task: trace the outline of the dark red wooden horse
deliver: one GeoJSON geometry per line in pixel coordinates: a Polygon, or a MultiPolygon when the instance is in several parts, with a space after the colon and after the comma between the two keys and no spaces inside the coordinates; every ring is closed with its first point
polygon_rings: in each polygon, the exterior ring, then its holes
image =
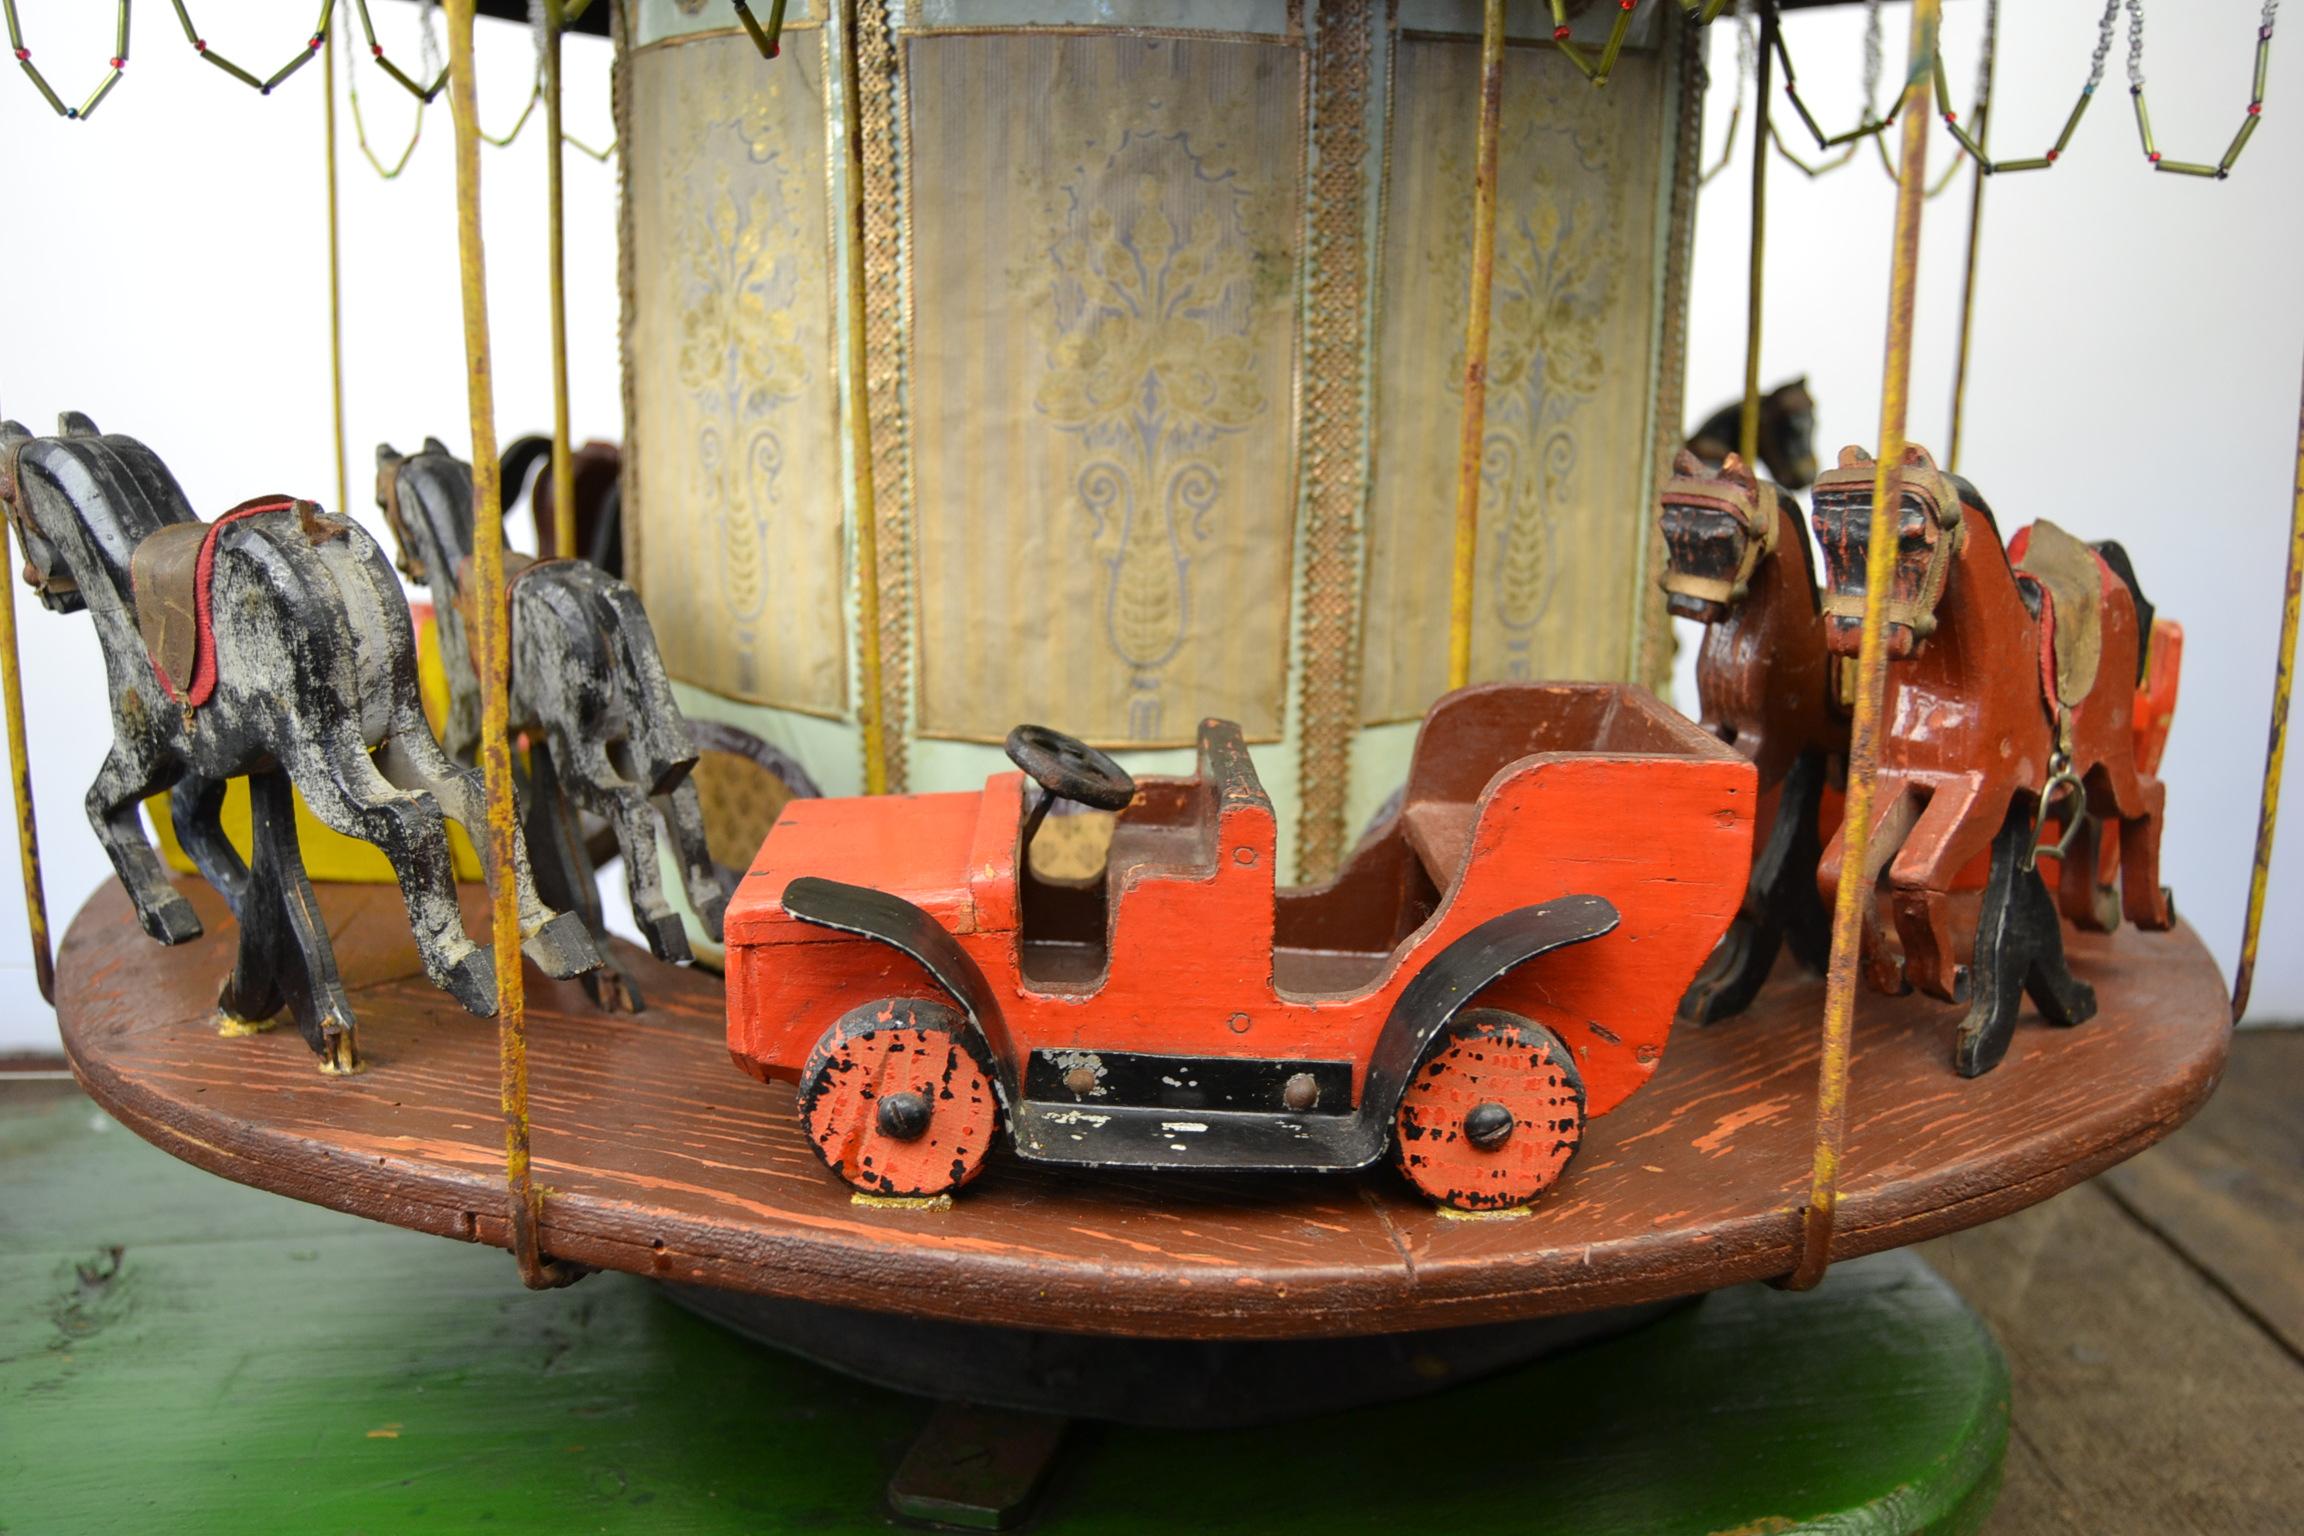
{"type": "MultiPolygon", "coordinates": [[[[2140,706],[2153,699],[2161,722],[2173,698],[2176,644],[2146,650],[2152,616],[2117,545],[2087,546],[2047,521],[2032,525],[2004,550],[1992,514],[1973,487],[1941,472],[1924,448],[1908,447],[1902,468],[1891,591],[1886,594],[1883,637],[1889,661],[1866,884],[1882,879],[1896,944],[1875,905],[1868,920],[1867,964],[1874,986],[1974,1002],[1960,1029],[1954,1061],[1964,1076],[1988,1071],[2006,1052],[2022,995],[2028,993],[2052,1023],[2076,1025],[2094,1014],[2094,993],[2065,968],[2058,914],[2038,867],[2042,824],[2067,826],[2060,872],[2064,915],[2096,927],[2116,923],[2121,910],[2141,927],[2168,928],[2175,918],[2157,866],[2165,789],[2139,755],[2140,706]],[[1989,858],[1989,872],[1972,955],[1954,942],[1952,889],[1965,868],[1989,858]],[[2119,901],[2098,869],[2103,839],[2071,824],[2091,819],[2117,827],[2119,901]]],[[[1830,582],[1823,602],[1830,648],[1842,656],[1859,649],[1875,462],[1851,447],[1816,483],[1814,520],[1830,582]]],[[[1844,828],[1825,849],[1818,880],[1828,902],[1841,878],[1844,828]]]]}
{"type": "Polygon", "coordinates": [[[1829,919],[1814,880],[1827,825],[1826,792],[1844,773],[1849,723],[1832,686],[1838,663],[1828,650],[1811,552],[1795,501],[1778,487],[1758,481],[1733,451],[1716,471],[1685,450],[1659,494],[1659,524],[1669,562],[1661,581],[1672,614],[1708,626],[1695,669],[1703,724],[1755,763],[1759,788],[1752,874],[1739,915],[1681,1003],[1681,1017],[1705,1024],[1748,1007],[1787,942],[1801,963],[1821,971],[1829,951],[1829,919]]]}

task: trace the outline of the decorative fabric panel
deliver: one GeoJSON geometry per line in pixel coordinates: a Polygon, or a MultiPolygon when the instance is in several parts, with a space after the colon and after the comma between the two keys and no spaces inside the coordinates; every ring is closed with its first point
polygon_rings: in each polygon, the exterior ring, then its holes
{"type": "Polygon", "coordinates": [[[1282,723],[1296,482],[1296,360],[1305,64],[1300,44],[1263,37],[1013,33],[922,33],[905,39],[918,710],[919,734],[998,741],[1017,720],[1039,720],[1110,746],[1187,744],[1205,715],[1237,719],[1251,739],[1276,740],[1282,723]]]}
{"type": "Polygon", "coordinates": [[[842,616],[843,518],[825,136],[824,61],[819,35],[793,35],[772,70],[740,33],[656,46],[632,55],[633,102],[626,155],[646,172],[631,178],[632,324],[627,343],[635,383],[629,483],[639,504],[636,577],[671,675],[730,698],[824,714],[845,710],[847,662],[842,616]]]}
{"type": "MultiPolygon", "coordinates": [[[[1605,91],[1594,91],[1567,60],[1548,47],[1511,47],[1506,56],[1472,671],[1474,679],[1630,677],[1637,574],[1651,513],[1641,499],[1654,448],[1648,434],[1655,383],[1651,356],[1662,73],[1650,58],[1625,57],[1605,91]]],[[[1471,238],[1478,43],[1406,36],[1398,44],[1378,323],[1376,470],[1364,591],[1362,717],[1368,723],[1417,718],[1446,687],[1450,581],[1471,238]]]]}

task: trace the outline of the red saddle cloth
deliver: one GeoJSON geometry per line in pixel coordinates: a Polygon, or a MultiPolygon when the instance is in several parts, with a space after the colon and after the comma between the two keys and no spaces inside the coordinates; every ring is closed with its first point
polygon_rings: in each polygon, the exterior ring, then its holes
{"type": "Polygon", "coordinates": [[[140,541],[131,555],[131,580],[138,624],[158,681],[171,700],[196,709],[210,700],[217,682],[212,589],[217,540],[224,528],[244,518],[297,507],[297,499],[273,494],[243,502],[209,524],[183,523],[161,528],[140,541]]]}

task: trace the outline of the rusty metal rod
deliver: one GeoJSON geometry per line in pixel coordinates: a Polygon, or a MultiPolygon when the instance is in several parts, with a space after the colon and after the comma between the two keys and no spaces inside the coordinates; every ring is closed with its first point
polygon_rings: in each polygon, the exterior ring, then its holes
{"type": "Polygon", "coordinates": [[[1451,586],[1449,688],[1463,687],[1470,681],[1475,565],[1485,430],[1485,399],[1494,256],[1505,13],[1503,0],[1485,0],[1481,56],[1481,92],[1478,130],[1470,288],[1466,323],[1465,368],[1451,586]]]}
{"type": "Polygon", "coordinates": [[[475,657],[482,689],[482,726],[479,749],[487,809],[483,853],[491,899],[492,941],[497,987],[500,1087],[511,1238],[523,1282],[535,1289],[561,1283],[574,1276],[544,1257],[541,1235],[542,1200],[534,1185],[531,1166],[524,984],[515,875],[516,826],[508,720],[508,628],[498,447],[496,438],[481,222],[479,150],[473,42],[475,0],[445,0],[449,47],[449,92],[454,130],[460,272],[473,464],[475,657]]]}
{"type": "Polygon", "coordinates": [[[565,559],[578,555],[570,423],[565,268],[562,94],[562,38],[566,19],[562,0],[544,0],[543,90],[547,121],[547,252],[553,398],[553,439],[550,471],[553,496],[552,553],[565,559]]]}
{"type": "Polygon", "coordinates": [[[1747,466],[1757,463],[1760,408],[1760,375],[1764,301],[1766,181],[1772,123],[1773,62],[1781,46],[1778,36],[1779,19],[1773,0],[1761,0],[1760,12],[1761,35],[1757,55],[1748,277],[1747,333],[1743,401],[1738,437],[1738,453],[1747,466]]]}
{"type": "Polygon", "coordinates": [[[883,671],[876,502],[864,332],[867,302],[864,262],[865,241],[861,118],[860,9],[855,0],[845,0],[842,10],[844,145],[848,237],[845,253],[849,315],[845,333],[846,391],[845,407],[853,466],[861,683],[858,721],[864,738],[865,792],[877,796],[888,789],[888,757],[882,693],[883,671]]]}
{"type": "Polygon", "coordinates": [[[54,962],[38,842],[22,685],[13,580],[5,569],[6,530],[0,527],[0,691],[3,695],[12,769],[12,787],[29,934],[37,982],[42,999],[54,1005],[54,962]]]}
{"type": "Polygon", "coordinates": [[[2274,689],[2257,831],[2239,962],[2234,981],[2232,1017],[2235,1024],[2244,1016],[2251,991],[2273,849],[2298,632],[2300,591],[2304,591],[2304,405],[2300,405],[2298,445],[2281,633],[2277,651],[2274,689]]]}
{"type": "Polygon", "coordinates": [[[324,129],[325,183],[328,235],[329,322],[333,443],[337,496],[335,511],[341,516],[350,517],[347,445],[346,441],[342,331],[340,219],[333,31],[324,40],[324,129]]]}
{"type": "Polygon", "coordinates": [[[1842,831],[1841,873],[1834,904],[1809,1197],[1801,1213],[1798,1259],[1785,1285],[1804,1290],[1820,1282],[1828,1266],[1838,1198],[1854,1008],[1865,906],[1875,894],[1866,880],[1886,665],[1882,634],[1885,601],[1892,582],[1904,452],[1928,121],[1925,103],[1932,59],[1938,46],[1941,0],[1914,0],[1909,43],[1910,66],[1899,111],[1902,139],[1882,384],[1881,427],[1867,545],[1866,583],[1842,831]]]}
{"type": "Polygon", "coordinates": [[[1975,148],[1971,153],[1977,168],[1972,184],[1962,292],[1959,340],[1956,357],[1946,469],[1958,471],[1963,440],[1966,390],[1971,360],[1978,265],[1987,167],[1992,164],[1987,154],[1992,88],[1996,68],[1998,5],[1988,7],[1981,94],[1973,111],[1975,148]]]}

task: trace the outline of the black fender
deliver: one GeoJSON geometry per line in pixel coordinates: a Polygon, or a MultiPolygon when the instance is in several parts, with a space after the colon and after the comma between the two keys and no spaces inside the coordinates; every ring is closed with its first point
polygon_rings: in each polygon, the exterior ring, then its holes
{"type": "Polygon", "coordinates": [[[1515,909],[1483,922],[1451,943],[1425,965],[1400,994],[1371,1052],[1359,1112],[1363,1123],[1387,1133],[1407,1084],[1431,1046],[1480,991],[1524,963],[1546,953],[1603,936],[1619,926],[1619,914],[1609,901],[1593,895],[1569,895],[1515,909]]]}
{"type": "Polygon", "coordinates": [[[800,921],[860,936],[895,948],[921,965],[960,1008],[988,1048],[1004,1110],[1020,1100],[1015,1058],[996,997],[979,967],[954,938],[930,913],[905,899],[880,890],[805,875],[789,881],[780,898],[786,914],[800,921]]]}

